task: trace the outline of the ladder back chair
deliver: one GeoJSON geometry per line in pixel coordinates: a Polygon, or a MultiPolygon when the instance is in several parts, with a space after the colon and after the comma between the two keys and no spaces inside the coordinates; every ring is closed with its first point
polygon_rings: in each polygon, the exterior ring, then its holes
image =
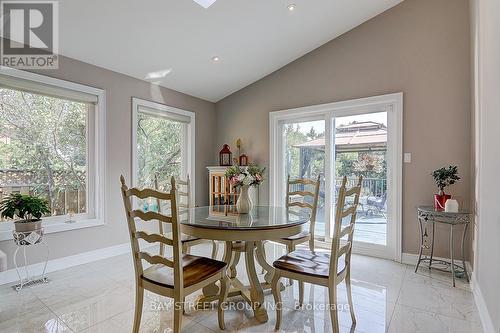
{"type": "Polygon", "coordinates": [[[133,333],[139,332],[143,304],[144,290],[174,299],[174,333],[180,332],[182,324],[182,315],[184,307],[184,297],[219,280],[221,288],[218,309],[219,328],[224,329],[224,318],[223,305],[227,297],[229,285],[229,279],[226,274],[227,264],[213,259],[183,254],[181,250],[181,235],[179,222],[178,195],[174,178],[171,179],[171,189],[169,193],[162,192],[152,189],[128,188],[122,175],[121,178],[121,189],[129,231],[134,265],[136,285],[136,294],[133,333]],[[171,214],[167,216],[162,213],[132,208],[132,201],[134,197],[140,199],[152,198],[170,203],[171,214]],[[153,220],[160,221],[171,225],[172,233],[172,239],[167,238],[162,234],[149,233],[145,231],[137,230],[136,220],[147,222],[153,220]],[[139,239],[149,243],[157,243],[172,247],[173,256],[167,259],[164,255],[154,255],[141,249],[139,243],[139,239]],[[149,267],[145,268],[143,264],[143,260],[149,263],[149,267]]]}
{"type": "Polygon", "coordinates": [[[297,245],[308,242],[310,251],[314,251],[314,233],[320,186],[320,176],[315,179],[291,179],[289,174],[287,181],[286,204],[286,208],[295,207],[306,208],[310,209],[311,213],[309,224],[309,230],[306,230],[296,235],[293,235],[289,237],[280,239],[274,241],[287,246],[287,251],[290,252],[294,251],[297,245]],[[299,190],[291,188],[295,186],[302,186],[299,190]],[[307,187],[312,187],[312,191],[309,191],[304,188],[307,187]],[[306,201],[309,197],[312,202],[310,203],[306,201]]]}
{"type": "MultiPolygon", "coordinates": [[[[314,251],[314,235],[316,215],[318,203],[320,184],[320,176],[318,175],[317,179],[310,179],[300,178],[291,180],[290,175],[289,174],[287,180],[286,203],[287,208],[293,207],[306,208],[310,209],[311,213],[309,224],[309,230],[305,230],[298,234],[272,241],[287,246],[287,253],[293,252],[297,247],[295,246],[308,242],[310,251],[314,251]],[[312,192],[305,189],[306,187],[313,187],[312,192]],[[297,186],[302,187],[298,190],[294,189],[290,189],[297,186]],[[312,203],[307,202],[307,198],[312,198],[312,203]]],[[[292,281],[290,280],[288,284],[291,285],[292,281]]]]}
{"type": "MultiPolygon", "coordinates": [[[[176,182],[179,199],[178,208],[179,206],[179,216],[183,217],[185,215],[189,214],[189,209],[192,208],[191,201],[190,178],[188,173],[186,180],[177,180],[176,182]]],[[[218,251],[218,247],[215,241],[206,240],[183,234],[181,234],[182,253],[189,254],[192,246],[212,242],[212,258],[216,259],[218,251]]],[[[159,232],[169,239],[172,239],[172,233],[170,232],[164,233],[163,222],[159,220],[159,232]]],[[[159,190],[158,178],[155,173],[154,180],[155,190],[159,190]]],[[[164,255],[165,244],[160,244],[160,255],[164,255]]],[[[157,211],[161,213],[160,199],[157,199],[157,211]]]]}
{"type": "Polygon", "coordinates": [[[315,284],[328,287],[329,295],[329,304],[332,327],[334,333],[338,333],[339,329],[337,309],[337,285],[345,280],[350,313],[353,327],[356,323],[352,299],[350,273],[350,267],[354,227],[355,227],[356,213],[362,186],[362,177],[360,176],[356,186],[346,190],[347,177],[343,177],[342,186],[339,192],[336,209],[335,221],[331,252],[325,253],[299,249],[283,256],[276,260],[273,264],[276,270],[271,283],[277,311],[276,330],[280,329],[282,314],[282,307],[279,280],[283,277],[299,281],[299,305],[303,305],[304,291],[304,282],[315,284]],[[346,197],[355,196],[351,204],[346,204],[346,197]],[[349,224],[343,228],[342,223],[343,219],[348,219],[349,224]],[[346,243],[342,245],[341,239],[347,236],[346,243]]]}

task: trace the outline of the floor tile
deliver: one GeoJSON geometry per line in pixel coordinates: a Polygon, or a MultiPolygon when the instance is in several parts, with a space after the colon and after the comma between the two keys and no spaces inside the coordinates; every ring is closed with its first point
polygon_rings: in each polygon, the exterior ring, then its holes
{"type": "Polygon", "coordinates": [[[403,284],[397,303],[446,316],[452,317],[457,319],[470,321],[479,322],[480,320],[474,300],[473,296],[471,291],[453,287],[447,284],[427,281],[432,278],[426,278],[424,279],[406,279],[403,284]]]}
{"type": "MultiPolygon", "coordinates": [[[[22,302],[10,300],[8,309],[4,311],[2,307],[0,322],[0,332],[5,333],[33,333],[37,332],[52,333],[72,332],[70,329],[62,320],[40,301],[36,299],[27,299],[22,296],[23,300],[22,302]]],[[[5,305],[7,301],[2,294],[1,303],[5,305]]]]}
{"type": "Polygon", "coordinates": [[[479,323],[459,319],[442,315],[403,305],[397,304],[388,332],[391,333],[422,332],[429,333],[442,333],[446,332],[455,333],[479,333],[483,331],[479,323]]]}
{"type": "MultiPolygon", "coordinates": [[[[463,280],[457,280],[457,288],[452,288],[449,274],[429,270],[423,267],[415,274],[412,266],[402,265],[392,261],[356,255],[352,257],[352,284],[354,309],[357,321],[356,326],[352,326],[347,300],[346,288],[344,282],[338,285],[339,323],[341,332],[363,332],[368,333],[387,332],[481,332],[479,317],[469,285],[463,280]]],[[[131,256],[123,255],[73,267],[49,274],[50,283],[27,288],[18,293],[8,285],[0,286],[0,332],[54,332],[119,333],[131,331],[135,302],[135,279],[131,256]]],[[[298,285],[297,281],[282,292],[284,310],[281,332],[332,332],[329,309],[327,288],[305,284],[305,304],[300,308],[296,307],[298,296],[298,285]]],[[[253,312],[239,296],[231,299],[232,308],[227,309],[225,314],[226,332],[273,332],[276,318],[273,296],[268,289],[265,293],[265,304],[269,319],[268,323],[260,323],[253,317],[253,312]]],[[[145,292],[141,332],[170,332],[173,325],[172,299],[145,292]]],[[[204,332],[220,332],[218,325],[216,301],[211,309],[204,310],[188,307],[183,318],[183,332],[193,333],[204,332]]],[[[268,242],[266,248],[269,263],[285,253],[283,246],[268,242]]],[[[237,267],[239,279],[248,282],[243,255],[237,267]]],[[[202,255],[211,251],[211,244],[193,247],[193,254],[202,255]]],[[[185,297],[193,305],[201,291],[185,297]]],[[[263,281],[263,274],[258,275],[263,281]]]]}

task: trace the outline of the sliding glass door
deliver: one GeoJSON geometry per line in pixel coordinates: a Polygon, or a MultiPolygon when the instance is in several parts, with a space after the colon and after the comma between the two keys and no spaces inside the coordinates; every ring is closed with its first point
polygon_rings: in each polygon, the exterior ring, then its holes
{"type": "Polygon", "coordinates": [[[315,178],[319,176],[321,180],[319,207],[316,220],[315,235],[318,244],[328,245],[333,235],[337,197],[344,175],[348,178],[349,185],[354,185],[359,176],[363,176],[362,191],[356,219],[355,239],[354,251],[382,257],[399,259],[400,254],[401,168],[401,143],[402,96],[397,94],[383,96],[271,113],[271,179],[270,202],[275,205],[285,205],[286,181],[288,176],[295,178],[315,178]]]}
{"type": "Polygon", "coordinates": [[[335,138],[334,142],[335,162],[335,201],[344,176],[348,178],[349,187],[355,185],[359,176],[363,177],[361,196],[357,214],[354,240],[362,243],[386,246],[388,242],[387,237],[387,198],[388,194],[387,181],[387,137],[388,133],[387,120],[387,111],[377,113],[367,113],[335,118],[335,138]]]}
{"type": "MultiPolygon", "coordinates": [[[[290,176],[290,179],[303,178],[317,179],[319,176],[321,183],[315,229],[315,236],[324,241],[326,235],[325,220],[325,151],[324,146],[325,124],[324,120],[312,121],[305,121],[284,123],[282,127],[284,138],[283,136],[284,158],[283,163],[284,171],[283,176],[286,177],[290,176]]],[[[291,191],[309,190],[313,193],[313,189],[296,188],[292,188],[291,191]]],[[[300,186],[298,184],[293,186],[300,186]]]]}

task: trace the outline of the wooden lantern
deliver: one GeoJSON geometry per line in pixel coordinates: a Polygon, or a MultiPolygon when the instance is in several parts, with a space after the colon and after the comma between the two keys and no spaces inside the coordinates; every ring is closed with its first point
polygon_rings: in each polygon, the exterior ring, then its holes
{"type": "Polygon", "coordinates": [[[220,166],[231,166],[232,164],[232,154],[230,150],[230,147],[226,144],[224,144],[222,149],[219,153],[219,162],[220,166]]]}
{"type": "Polygon", "coordinates": [[[243,154],[241,154],[239,158],[239,165],[242,166],[247,166],[248,164],[248,159],[247,155],[243,154]]]}

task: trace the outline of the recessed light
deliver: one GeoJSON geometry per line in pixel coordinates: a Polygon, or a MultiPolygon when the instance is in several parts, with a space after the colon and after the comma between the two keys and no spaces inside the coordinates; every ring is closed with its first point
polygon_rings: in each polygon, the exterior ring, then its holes
{"type": "Polygon", "coordinates": [[[221,59],[217,56],[213,56],[212,59],[213,62],[217,62],[221,59]]]}
{"type": "Polygon", "coordinates": [[[296,9],[296,5],[294,4],[289,4],[287,7],[290,12],[292,12],[296,9]]]}

